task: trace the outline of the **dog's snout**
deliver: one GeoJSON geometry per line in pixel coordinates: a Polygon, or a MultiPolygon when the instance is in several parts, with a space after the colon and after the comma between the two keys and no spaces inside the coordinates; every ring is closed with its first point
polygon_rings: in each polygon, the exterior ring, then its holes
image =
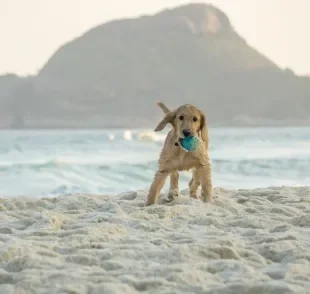
{"type": "Polygon", "coordinates": [[[183,130],[182,132],[185,137],[188,137],[192,135],[192,134],[191,130],[187,129],[183,130]]]}

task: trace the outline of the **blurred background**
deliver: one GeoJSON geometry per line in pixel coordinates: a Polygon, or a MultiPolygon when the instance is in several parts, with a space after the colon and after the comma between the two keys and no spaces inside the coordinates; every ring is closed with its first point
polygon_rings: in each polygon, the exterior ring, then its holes
{"type": "MultiPolygon", "coordinates": [[[[169,127],[159,134],[152,131],[163,114],[155,103],[162,100],[170,109],[185,103],[195,104],[206,114],[209,127],[210,145],[214,185],[226,188],[247,188],[288,185],[310,185],[310,20],[307,16],[310,10],[310,0],[216,0],[204,2],[169,0],[130,1],[74,0],[26,0],[0,0],[0,197],[21,195],[44,196],[78,193],[92,193],[115,194],[130,190],[148,189],[157,167],[158,156],[169,127]]],[[[191,173],[181,173],[180,188],[185,189],[191,173]]]]}

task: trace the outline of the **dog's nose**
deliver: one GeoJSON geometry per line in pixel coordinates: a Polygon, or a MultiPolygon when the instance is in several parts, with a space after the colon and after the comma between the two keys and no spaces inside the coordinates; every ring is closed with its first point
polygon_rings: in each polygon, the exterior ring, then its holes
{"type": "Polygon", "coordinates": [[[191,136],[192,132],[190,131],[192,130],[186,129],[182,131],[183,135],[186,137],[191,136]]]}

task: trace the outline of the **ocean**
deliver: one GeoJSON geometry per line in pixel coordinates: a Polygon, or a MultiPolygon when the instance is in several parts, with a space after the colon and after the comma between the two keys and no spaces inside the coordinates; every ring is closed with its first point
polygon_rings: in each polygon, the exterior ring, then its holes
{"type": "MultiPolygon", "coordinates": [[[[33,197],[54,196],[76,193],[109,194],[117,194],[127,191],[148,189],[156,170],[158,157],[167,131],[158,133],[147,130],[132,130],[108,129],[106,130],[82,130],[44,131],[40,130],[22,131],[0,131],[0,197],[33,196],[33,197]]],[[[209,132],[210,142],[210,154],[212,165],[213,183],[214,187],[233,188],[253,188],[273,186],[299,186],[310,185],[310,128],[210,128],[209,132]]],[[[191,172],[181,172],[180,177],[180,190],[185,189],[191,177],[191,172]]],[[[169,180],[167,180],[163,191],[167,191],[169,180]]]]}

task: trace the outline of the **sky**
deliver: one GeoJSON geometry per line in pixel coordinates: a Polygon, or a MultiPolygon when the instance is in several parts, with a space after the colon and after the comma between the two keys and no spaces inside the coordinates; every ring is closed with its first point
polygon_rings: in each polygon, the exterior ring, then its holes
{"type": "Polygon", "coordinates": [[[310,0],[220,0],[198,1],[162,0],[43,0],[0,0],[0,74],[11,73],[22,75],[35,74],[47,61],[61,45],[77,37],[95,26],[116,18],[133,17],[145,14],[153,14],[164,8],[172,7],[187,3],[202,2],[213,4],[227,14],[238,33],[247,40],[249,44],[268,57],[282,68],[290,68],[297,74],[310,75],[310,0]]]}

